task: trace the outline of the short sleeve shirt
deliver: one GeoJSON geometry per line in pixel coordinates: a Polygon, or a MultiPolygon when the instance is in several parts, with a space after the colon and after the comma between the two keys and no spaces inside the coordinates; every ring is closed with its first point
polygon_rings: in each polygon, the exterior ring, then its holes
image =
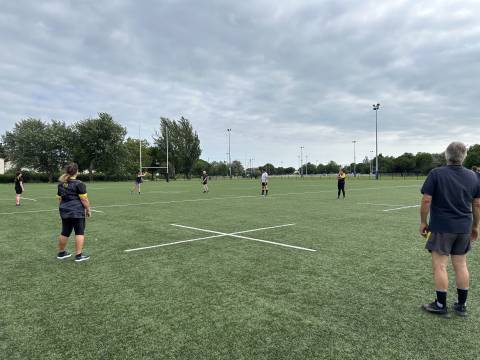
{"type": "Polygon", "coordinates": [[[475,174],[462,166],[450,165],[434,169],[430,172],[421,190],[421,194],[426,194],[432,196],[432,201],[430,211],[430,221],[429,228],[431,232],[463,234],[471,232],[472,222],[472,199],[480,197],[480,184],[475,174]]]}
{"type": "Polygon", "coordinates": [[[72,179],[67,182],[58,184],[58,188],[57,195],[61,200],[59,208],[61,219],[73,218],[85,218],[85,210],[82,203],[80,199],[87,197],[87,192],[85,184],[79,180],[72,179]]]}
{"type": "Polygon", "coordinates": [[[261,182],[263,183],[267,183],[268,181],[268,173],[264,172],[263,174],[262,172],[261,178],[261,182]]]}

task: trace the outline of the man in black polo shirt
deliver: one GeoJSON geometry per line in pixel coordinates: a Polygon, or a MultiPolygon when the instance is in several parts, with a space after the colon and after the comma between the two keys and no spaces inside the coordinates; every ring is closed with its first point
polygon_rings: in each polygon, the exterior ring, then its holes
{"type": "Polygon", "coordinates": [[[462,316],[466,316],[466,302],[469,285],[469,274],[467,266],[466,255],[471,248],[471,242],[477,240],[480,217],[480,184],[475,173],[462,166],[467,150],[465,144],[458,142],[452,142],[445,151],[447,166],[434,169],[430,172],[421,190],[423,195],[421,205],[421,218],[420,233],[427,238],[426,249],[431,252],[436,292],[436,299],[432,303],[423,305],[423,309],[429,312],[437,314],[447,314],[447,300],[448,278],[447,270],[448,260],[450,255],[455,274],[458,298],[453,307],[456,313],[462,316]],[[430,224],[426,223],[430,212],[430,224]]]}

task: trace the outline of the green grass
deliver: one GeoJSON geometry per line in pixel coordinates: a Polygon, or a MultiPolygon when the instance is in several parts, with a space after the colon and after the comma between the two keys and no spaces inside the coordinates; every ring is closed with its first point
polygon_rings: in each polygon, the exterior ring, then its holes
{"type": "MultiPolygon", "coordinates": [[[[417,234],[418,207],[383,213],[384,206],[362,205],[358,203],[413,205],[418,203],[420,180],[348,180],[346,200],[336,200],[336,182],[328,180],[286,180],[272,179],[268,199],[259,198],[259,182],[249,180],[211,181],[209,194],[201,194],[199,181],[144,183],[142,196],[129,194],[128,183],[96,183],[87,185],[91,203],[106,214],[95,213],[87,226],[86,251],[92,256],[89,262],[77,264],[70,260],[60,262],[55,259],[60,220],[57,211],[27,212],[56,209],[55,185],[27,184],[25,196],[38,201],[23,201],[23,207],[15,208],[13,186],[0,185],[0,272],[0,358],[5,359],[396,359],[477,359],[480,308],[477,283],[478,255],[474,252],[469,256],[472,279],[469,318],[437,318],[421,312],[419,305],[433,298],[429,253],[423,250],[424,242],[417,234]],[[232,232],[290,223],[294,226],[249,233],[245,236],[316,249],[309,252],[236,238],[224,237],[129,253],[123,250],[210,235],[199,231],[172,227],[173,223],[224,232],[232,232]],[[128,206],[111,207],[115,204],[132,204],[128,206]]],[[[455,289],[451,280],[449,302],[453,302],[455,289]]]]}

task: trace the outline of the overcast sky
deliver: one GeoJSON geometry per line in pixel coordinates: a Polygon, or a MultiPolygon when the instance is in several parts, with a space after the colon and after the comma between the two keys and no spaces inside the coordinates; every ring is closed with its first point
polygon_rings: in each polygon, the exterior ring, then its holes
{"type": "Polygon", "coordinates": [[[150,141],[161,116],[173,118],[188,117],[199,134],[205,160],[224,160],[227,152],[226,129],[232,128],[232,159],[255,158],[255,164],[297,165],[301,145],[309,161],[350,163],[353,159],[353,140],[357,140],[357,162],[375,149],[375,114],[371,105],[379,101],[379,152],[391,155],[420,151],[441,152],[450,140],[460,140],[470,144],[480,142],[479,80],[480,76],[480,1],[358,1],[198,0],[23,1],[0,0],[0,134],[12,128],[15,122],[28,117],[63,120],[69,123],[107,112],[126,127],[130,136],[138,137],[138,124],[142,122],[142,135],[150,141]]]}

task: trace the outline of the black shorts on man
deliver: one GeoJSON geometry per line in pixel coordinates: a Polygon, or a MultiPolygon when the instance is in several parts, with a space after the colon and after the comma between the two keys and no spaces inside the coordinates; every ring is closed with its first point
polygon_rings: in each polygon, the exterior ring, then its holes
{"type": "Polygon", "coordinates": [[[426,249],[430,252],[434,251],[442,255],[448,256],[451,255],[464,255],[468,253],[471,249],[471,234],[434,233],[431,233],[426,243],[425,249],[426,249]]]}
{"type": "Polygon", "coordinates": [[[67,237],[69,237],[74,230],[76,236],[77,235],[84,235],[85,231],[85,218],[65,218],[67,219],[62,219],[62,228],[61,235],[67,237]]]}

